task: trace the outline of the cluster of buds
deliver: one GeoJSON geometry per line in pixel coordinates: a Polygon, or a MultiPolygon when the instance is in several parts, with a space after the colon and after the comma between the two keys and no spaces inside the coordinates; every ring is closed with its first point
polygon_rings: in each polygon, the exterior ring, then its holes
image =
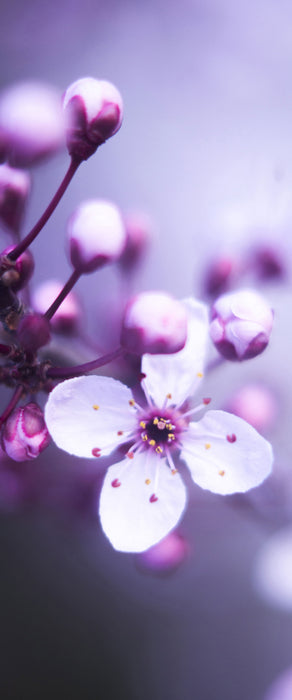
{"type": "MultiPolygon", "coordinates": [[[[72,272],[64,284],[55,279],[48,280],[30,292],[29,286],[34,270],[34,260],[31,250],[34,240],[41,232],[62,198],[81,163],[93,155],[97,149],[119,130],[123,115],[122,97],[116,87],[107,81],[83,78],[70,85],[62,97],[51,88],[34,84],[15,86],[0,95],[0,150],[2,163],[0,167],[0,220],[12,239],[0,255],[0,320],[2,324],[0,335],[0,383],[12,389],[12,395],[0,418],[1,446],[5,453],[16,462],[34,459],[49,445],[50,437],[45,420],[50,413],[43,411],[44,401],[58,382],[79,377],[122,358],[127,362],[132,384],[143,382],[146,376],[141,369],[139,358],[152,368],[161,355],[177,356],[184,351],[191,388],[202,375],[201,371],[196,372],[192,369],[201,358],[188,356],[191,307],[162,290],[141,292],[131,296],[128,281],[137,269],[151,238],[152,224],[145,215],[137,212],[125,215],[115,203],[102,199],[89,199],[78,204],[67,223],[67,249],[72,272]],[[127,283],[124,288],[128,290],[121,303],[119,345],[89,361],[74,365],[59,334],[87,343],[82,330],[83,309],[73,289],[81,276],[97,272],[106,265],[114,265],[127,283]],[[22,237],[21,229],[31,185],[30,173],[24,171],[66,145],[69,155],[69,164],[62,181],[48,206],[30,231],[22,237]],[[49,347],[53,338],[53,352],[49,347]]],[[[268,344],[273,321],[273,313],[264,299],[254,291],[243,290],[218,297],[210,310],[210,336],[221,357],[234,361],[248,360],[262,352],[268,344]]],[[[187,556],[187,546],[182,538],[173,533],[140,564],[154,570],[171,570],[187,556]]],[[[166,422],[148,416],[149,444],[156,447],[156,454],[174,449],[175,434],[177,415],[174,411],[171,426],[165,433],[166,422]]],[[[232,272],[232,262],[226,259],[213,273],[213,294],[220,294],[232,272]]],[[[191,341],[200,354],[201,339],[194,337],[191,341]]],[[[237,440],[232,431],[224,439],[231,444],[237,440]]],[[[94,447],[90,454],[95,457],[99,456],[100,448],[94,447]]],[[[148,439],[147,430],[143,428],[142,442],[148,439]]],[[[204,399],[197,410],[208,404],[211,399],[204,399]]],[[[94,339],[90,339],[86,351],[94,345],[94,339]]],[[[224,487],[220,475],[218,493],[224,487]]],[[[172,397],[169,392],[161,410],[172,397]]],[[[157,497],[153,493],[149,502],[157,502],[157,497]]],[[[184,379],[179,379],[184,397],[184,379]]],[[[115,489],[119,486],[119,479],[114,479],[115,489]]]]}
{"type": "Polygon", "coordinates": [[[34,272],[34,259],[30,248],[60,201],[80,164],[91,156],[104,142],[118,131],[122,123],[123,105],[121,96],[116,87],[107,81],[84,77],[72,84],[61,97],[55,89],[35,83],[24,83],[8,89],[0,95],[0,147],[2,163],[0,167],[0,220],[12,239],[9,245],[3,248],[0,258],[0,318],[2,325],[0,352],[1,357],[0,382],[13,389],[12,398],[0,417],[1,439],[2,448],[13,460],[20,461],[35,458],[48,445],[49,437],[44,421],[42,407],[30,398],[49,392],[56,382],[94,370],[123,355],[151,353],[175,353],[184,346],[186,339],[186,314],[183,305],[171,296],[161,292],[146,292],[128,300],[124,315],[121,319],[121,345],[110,352],[89,362],[72,366],[61,351],[62,367],[53,366],[49,345],[52,338],[61,333],[78,336],[82,321],[82,308],[73,289],[81,275],[93,273],[105,265],[116,263],[120,272],[128,278],[135,269],[148,245],[151,233],[151,224],[143,214],[123,215],[118,206],[109,201],[93,199],[80,203],[70,217],[67,228],[68,246],[72,272],[65,285],[56,280],[48,280],[30,294],[27,286],[34,272]],[[21,227],[31,186],[31,175],[23,168],[28,168],[53,154],[66,144],[70,158],[69,167],[51,202],[28,234],[21,237],[21,227]]]}

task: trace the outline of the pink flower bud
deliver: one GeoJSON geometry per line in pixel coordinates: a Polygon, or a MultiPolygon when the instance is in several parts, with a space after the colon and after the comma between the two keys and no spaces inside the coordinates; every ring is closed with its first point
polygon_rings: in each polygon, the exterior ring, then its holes
{"type": "Polygon", "coordinates": [[[184,347],[187,335],[187,313],[183,304],[164,292],[144,292],[131,299],[126,308],[122,328],[121,343],[126,351],[141,355],[145,353],[157,354],[178,352],[184,347]]]}
{"type": "MultiPolygon", "coordinates": [[[[73,333],[78,327],[81,317],[81,307],[75,293],[71,290],[54,314],[50,321],[50,325],[55,332],[67,334],[73,333]]],[[[36,289],[33,295],[32,301],[34,309],[40,314],[44,314],[62,290],[63,286],[61,283],[55,280],[48,280],[39,285],[36,289]]]]}
{"type": "Polygon", "coordinates": [[[230,286],[231,279],[233,276],[236,265],[234,260],[230,257],[218,257],[214,262],[210,264],[205,272],[205,277],[203,281],[203,292],[209,296],[214,297],[227,291],[230,286]]]}
{"type": "MultiPolygon", "coordinates": [[[[34,259],[32,254],[28,248],[18,257],[16,261],[10,261],[9,258],[2,260],[2,268],[4,271],[1,277],[2,284],[11,288],[14,292],[18,291],[24,287],[32,276],[34,269],[34,259]]],[[[13,250],[14,246],[9,246],[2,252],[1,256],[7,256],[10,251],[13,250]]]]}
{"type": "Polygon", "coordinates": [[[0,166],[0,218],[5,225],[10,229],[18,232],[22,219],[25,207],[30,190],[31,182],[29,174],[25,171],[17,170],[8,166],[6,163],[0,166]]]}
{"type": "Polygon", "coordinates": [[[211,313],[210,335],[218,351],[226,358],[230,360],[241,360],[253,358],[262,352],[268,344],[273,324],[273,313],[264,298],[255,291],[246,289],[219,297],[213,305],[211,313]]]}
{"type": "Polygon", "coordinates": [[[278,248],[267,245],[263,245],[256,248],[250,252],[250,266],[253,268],[259,279],[264,280],[277,280],[285,278],[286,272],[286,267],[284,259],[284,252],[279,250],[278,248]]]}
{"type": "Polygon", "coordinates": [[[129,272],[138,265],[143,257],[152,236],[152,230],[153,226],[149,218],[144,213],[133,213],[125,216],[126,240],[125,247],[119,259],[118,264],[125,273],[129,272]]]}
{"type": "Polygon", "coordinates": [[[23,407],[18,407],[14,410],[5,423],[2,430],[1,440],[2,448],[10,458],[17,462],[24,461],[36,458],[48,445],[50,441],[50,436],[44,421],[43,412],[39,406],[35,403],[31,402],[23,407]]]}
{"type": "Polygon", "coordinates": [[[171,572],[178,568],[185,560],[188,554],[188,545],[184,538],[175,532],[172,532],[157,544],[136,556],[136,561],[139,567],[157,574],[166,574],[171,572]]]}
{"type": "Polygon", "coordinates": [[[0,98],[0,141],[4,146],[9,163],[16,166],[29,167],[43,158],[57,151],[62,145],[64,141],[64,123],[59,94],[51,88],[39,83],[20,83],[8,88],[0,98]]]}
{"type": "Polygon", "coordinates": [[[276,397],[270,389],[264,385],[258,384],[247,384],[239,389],[234,395],[228,407],[229,411],[241,417],[262,433],[272,426],[278,414],[278,405],[276,397]]]}
{"type": "Polygon", "coordinates": [[[70,255],[73,266],[81,273],[89,273],[97,269],[103,265],[114,261],[120,256],[125,244],[125,233],[124,224],[120,213],[117,207],[110,202],[101,200],[89,200],[80,205],[69,220],[68,230],[70,245],[70,255]]]}
{"type": "Polygon", "coordinates": [[[100,145],[117,132],[121,125],[123,113],[123,105],[121,95],[115,86],[109,82],[88,77],[78,80],[69,86],[64,95],[64,107],[67,124],[67,144],[70,155],[85,160],[93,154],[100,145]]]}
{"type": "Polygon", "coordinates": [[[30,313],[23,317],[18,325],[17,334],[18,339],[23,348],[28,351],[34,352],[51,341],[50,340],[50,322],[44,317],[36,313],[30,313]]]}

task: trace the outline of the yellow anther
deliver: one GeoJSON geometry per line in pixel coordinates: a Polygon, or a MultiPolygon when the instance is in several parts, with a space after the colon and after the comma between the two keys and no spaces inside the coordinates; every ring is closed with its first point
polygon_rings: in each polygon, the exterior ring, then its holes
{"type": "Polygon", "coordinates": [[[132,398],[130,401],[129,399],[129,405],[131,406],[135,406],[135,402],[132,398]]]}
{"type": "Polygon", "coordinates": [[[149,445],[151,446],[155,446],[156,445],[156,441],[152,439],[149,441],[149,445]]]}
{"type": "Polygon", "coordinates": [[[140,425],[144,430],[146,427],[146,423],[144,421],[140,421],[140,425]]]}
{"type": "Polygon", "coordinates": [[[148,477],[145,481],[145,484],[148,485],[152,482],[151,481],[148,477]]]}
{"type": "Polygon", "coordinates": [[[172,469],[171,472],[172,475],[176,475],[174,474],[178,473],[178,470],[174,469],[172,469]]]}
{"type": "Polygon", "coordinates": [[[148,440],[148,436],[149,435],[145,434],[143,436],[142,434],[142,439],[144,442],[148,440]]]}
{"type": "Polygon", "coordinates": [[[156,447],[156,452],[158,453],[162,453],[163,451],[161,447],[159,446],[156,447]]]}
{"type": "Polygon", "coordinates": [[[97,405],[93,405],[93,409],[97,411],[98,409],[99,411],[99,406],[97,405]]]}
{"type": "Polygon", "coordinates": [[[172,398],[172,394],[170,393],[169,392],[166,396],[167,399],[171,399],[172,398]]]}
{"type": "Polygon", "coordinates": [[[167,430],[172,430],[173,427],[171,423],[167,423],[165,427],[166,427],[167,430]]]}
{"type": "Polygon", "coordinates": [[[134,457],[134,452],[130,451],[125,455],[130,459],[133,459],[134,457]]]}
{"type": "Polygon", "coordinates": [[[205,445],[205,449],[207,450],[211,448],[211,444],[210,443],[206,443],[205,445]]]}
{"type": "Polygon", "coordinates": [[[159,422],[159,420],[156,416],[153,420],[153,425],[157,425],[159,422]]]}
{"type": "Polygon", "coordinates": [[[220,476],[224,476],[225,475],[225,471],[223,470],[221,470],[218,472],[220,476]]]}
{"type": "Polygon", "coordinates": [[[173,433],[169,433],[168,436],[168,440],[173,440],[175,439],[175,435],[173,433]]]}
{"type": "Polygon", "coordinates": [[[202,378],[203,377],[203,373],[202,372],[198,372],[196,376],[199,378],[202,378]]]}

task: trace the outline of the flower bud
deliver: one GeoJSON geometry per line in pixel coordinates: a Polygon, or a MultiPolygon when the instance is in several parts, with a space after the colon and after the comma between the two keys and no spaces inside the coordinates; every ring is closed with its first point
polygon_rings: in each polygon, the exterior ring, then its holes
{"type": "Polygon", "coordinates": [[[185,560],[188,554],[188,545],[184,538],[174,531],[168,534],[165,538],[149,549],[136,555],[136,562],[139,568],[141,567],[144,570],[159,574],[165,574],[170,573],[178,568],[185,560]]]}
{"type": "Polygon", "coordinates": [[[203,283],[203,292],[209,296],[214,297],[224,293],[230,288],[231,278],[233,277],[235,266],[235,261],[230,257],[218,257],[214,262],[210,264],[205,272],[203,283]]]}
{"type": "Polygon", "coordinates": [[[100,145],[117,132],[121,125],[123,113],[123,105],[121,95],[115,86],[109,82],[88,77],[78,80],[69,86],[64,95],[64,106],[67,129],[67,146],[71,156],[85,160],[93,154],[100,145]]]}
{"type": "Polygon", "coordinates": [[[120,255],[124,247],[125,241],[125,233],[124,224],[120,213],[117,207],[110,202],[101,200],[90,200],[81,204],[73,214],[68,223],[68,230],[70,245],[70,254],[72,265],[81,273],[90,273],[107,263],[115,261],[120,255]]]}
{"type": "Polygon", "coordinates": [[[28,196],[30,191],[31,182],[29,174],[25,171],[17,170],[8,166],[6,163],[0,166],[0,218],[7,227],[14,232],[19,230],[28,196]]]}
{"type": "Polygon", "coordinates": [[[164,292],[144,292],[131,299],[126,308],[123,321],[121,337],[121,344],[126,351],[141,355],[145,353],[155,354],[176,353],[184,347],[187,336],[187,313],[183,304],[164,292]]]}
{"type": "MultiPolygon", "coordinates": [[[[81,307],[74,292],[70,291],[54,314],[50,321],[50,325],[55,332],[67,334],[74,333],[78,327],[81,317],[81,307]]],[[[56,280],[48,280],[39,285],[36,289],[33,295],[32,301],[34,309],[40,314],[44,314],[58,296],[64,286],[56,280]]]]}
{"type": "Polygon", "coordinates": [[[250,252],[250,265],[254,270],[259,279],[264,281],[271,280],[280,280],[285,278],[286,274],[286,267],[284,259],[284,252],[281,253],[278,248],[268,245],[263,246],[259,246],[250,252]]]}
{"type": "Polygon", "coordinates": [[[51,88],[39,83],[18,83],[3,92],[0,98],[0,141],[4,146],[8,162],[14,166],[27,167],[33,165],[43,158],[54,153],[62,146],[64,139],[64,123],[59,94],[51,88]]]}
{"type": "Polygon", "coordinates": [[[273,323],[273,313],[264,298],[255,291],[246,289],[219,297],[214,304],[211,311],[210,335],[217,349],[227,360],[241,360],[250,359],[261,353],[266,347],[269,341],[273,323]]]}
{"type": "Polygon", "coordinates": [[[276,397],[272,391],[263,384],[251,383],[243,386],[235,392],[226,410],[239,416],[249,423],[257,430],[262,433],[273,426],[278,414],[278,403],[276,397]]]}
{"type": "Polygon", "coordinates": [[[10,458],[17,462],[24,461],[36,458],[48,445],[50,441],[50,436],[44,421],[43,412],[39,406],[35,403],[31,402],[23,407],[17,407],[11,414],[5,423],[2,430],[1,440],[2,448],[10,458]]]}
{"type": "Polygon", "coordinates": [[[50,340],[50,323],[45,317],[36,313],[30,313],[23,317],[20,322],[17,329],[17,336],[20,343],[23,348],[28,351],[34,352],[51,341],[50,340]]]}
{"type": "Polygon", "coordinates": [[[133,213],[125,217],[126,241],[124,249],[118,261],[120,268],[126,273],[131,272],[140,262],[143,257],[152,236],[152,224],[148,217],[142,213],[133,213]]]}
{"type": "Polygon", "coordinates": [[[14,246],[8,246],[2,253],[0,257],[2,258],[1,264],[2,266],[1,282],[6,286],[11,288],[14,292],[18,291],[24,287],[32,276],[34,269],[34,259],[32,254],[29,249],[25,250],[17,259],[16,261],[11,261],[9,257],[3,258],[3,256],[7,256],[10,251],[13,250],[14,246]]]}

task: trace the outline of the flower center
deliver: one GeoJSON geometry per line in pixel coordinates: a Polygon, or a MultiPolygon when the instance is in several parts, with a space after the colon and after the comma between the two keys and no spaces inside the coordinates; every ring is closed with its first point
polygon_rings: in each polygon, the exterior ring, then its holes
{"type": "Polygon", "coordinates": [[[139,417],[138,434],[139,438],[145,447],[154,449],[158,453],[162,453],[166,447],[172,447],[177,443],[181,430],[179,423],[179,415],[172,411],[166,412],[164,410],[162,415],[156,410],[157,412],[148,413],[144,418],[139,417]]]}

